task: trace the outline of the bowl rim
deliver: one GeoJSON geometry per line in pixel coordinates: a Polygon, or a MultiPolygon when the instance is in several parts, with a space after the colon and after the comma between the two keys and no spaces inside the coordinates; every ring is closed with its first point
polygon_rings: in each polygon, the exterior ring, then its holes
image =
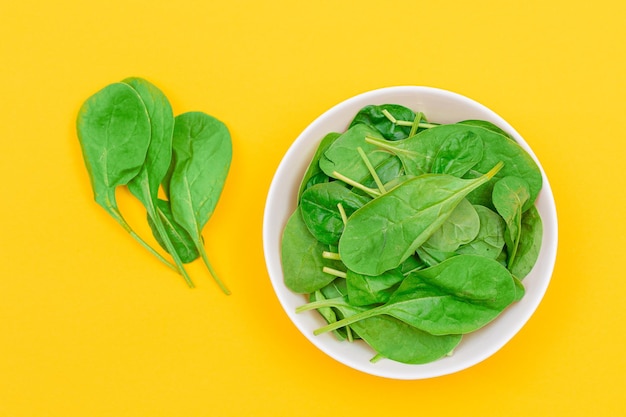
{"type": "MultiPolygon", "coordinates": [[[[538,158],[523,137],[501,116],[486,106],[466,96],[448,90],[427,86],[398,85],[366,91],[339,102],[315,118],[293,141],[282,158],[274,174],[268,190],[263,216],[263,248],[267,271],[275,294],[283,309],[297,329],[316,347],[335,360],[349,367],[368,374],[392,379],[411,380],[430,378],[451,374],[472,367],[493,355],[512,339],[530,319],[540,304],[550,283],[555,265],[558,243],[558,225],[556,207],[550,183],[538,158]],[[432,100],[454,101],[475,112],[487,115],[483,120],[489,120],[512,135],[518,143],[537,163],[543,178],[542,189],[536,203],[540,211],[544,228],[543,241],[540,255],[543,273],[542,278],[533,280],[533,295],[528,300],[528,291],[523,300],[523,308],[519,308],[519,304],[508,308],[503,314],[515,315],[512,325],[498,330],[504,332],[498,339],[465,360],[446,366],[437,366],[443,359],[423,365],[410,365],[387,361],[391,366],[365,364],[346,355],[345,349],[337,350],[337,344],[341,343],[329,335],[314,336],[303,323],[302,314],[297,315],[287,300],[285,293],[286,288],[282,282],[282,267],[280,263],[280,240],[286,219],[282,219],[281,230],[277,233],[274,216],[284,202],[284,194],[288,192],[282,187],[281,180],[293,170],[298,169],[298,186],[304,169],[309,165],[304,161],[305,166],[295,167],[293,162],[306,146],[309,154],[316,149],[326,125],[339,114],[370,104],[395,103],[385,98],[390,96],[427,97],[432,100]]],[[[480,337],[481,329],[474,334],[464,336],[463,344],[469,338],[480,337]]],[[[485,327],[497,326],[499,317],[485,327]]],[[[295,199],[289,203],[295,209],[295,199]]],[[[443,124],[449,121],[434,120],[443,124]]],[[[351,119],[345,121],[345,129],[351,119]]],[[[414,110],[420,110],[407,105],[414,110]]]]}

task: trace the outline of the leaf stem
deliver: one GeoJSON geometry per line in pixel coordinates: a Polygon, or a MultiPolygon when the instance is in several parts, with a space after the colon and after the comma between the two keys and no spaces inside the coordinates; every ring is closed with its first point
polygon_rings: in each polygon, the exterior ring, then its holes
{"type": "Polygon", "coordinates": [[[501,161],[497,163],[491,170],[484,174],[487,179],[488,180],[492,178],[501,170],[504,165],[504,162],[501,161]]]}
{"type": "Polygon", "coordinates": [[[341,202],[337,204],[337,207],[343,222],[344,226],[347,224],[348,218],[344,208],[343,207],[342,203],[341,202]]]}
{"type": "Polygon", "coordinates": [[[346,303],[345,297],[336,297],[338,298],[323,299],[315,301],[310,302],[306,304],[300,306],[295,309],[295,313],[299,313],[312,310],[316,310],[322,308],[335,307],[340,306],[346,303]]]}
{"type": "Polygon", "coordinates": [[[516,235],[513,241],[513,247],[507,261],[507,267],[510,269],[514,263],[519,245],[519,241],[521,236],[521,231],[522,231],[521,227],[519,227],[516,235]]]}
{"type": "Polygon", "coordinates": [[[396,124],[397,122],[397,120],[387,109],[383,109],[382,112],[383,114],[391,123],[396,124]]]}
{"type": "Polygon", "coordinates": [[[354,338],[352,330],[350,327],[346,327],[346,334],[348,342],[353,342],[354,340],[354,338]]]}
{"type": "MultiPolygon", "coordinates": [[[[418,127],[425,128],[432,128],[438,126],[437,124],[423,122],[419,122],[421,123],[418,123],[418,127]]],[[[413,126],[414,122],[412,121],[407,121],[399,120],[395,123],[399,126],[413,126]]]]}
{"type": "Polygon", "coordinates": [[[166,246],[167,250],[175,261],[176,266],[190,288],[196,287],[187,272],[179,256],[166,231],[161,218],[157,212],[152,200],[149,195],[149,191],[146,191],[148,206],[148,212],[157,229],[158,232],[166,246]]]}
{"type": "Polygon", "coordinates": [[[380,148],[388,151],[394,154],[402,153],[408,155],[418,155],[417,152],[406,149],[400,148],[391,144],[387,141],[383,139],[374,138],[366,135],[365,140],[366,142],[374,145],[380,148]]]}
{"type": "Polygon", "coordinates": [[[333,260],[341,260],[340,255],[339,253],[327,251],[323,251],[322,256],[323,258],[333,260]]]}
{"type": "Polygon", "coordinates": [[[178,268],[166,259],[157,251],[136,233],[126,221],[116,205],[110,204],[107,211],[134,239],[164,264],[171,269],[177,272],[179,272],[178,268]]]}
{"type": "Polygon", "coordinates": [[[180,272],[177,267],[166,259],[151,246],[136,233],[131,229],[129,232],[131,236],[158,259],[168,267],[174,271],[178,273],[180,272]]]}
{"type": "Polygon", "coordinates": [[[418,129],[420,123],[424,113],[418,112],[413,123],[410,131],[409,136],[410,137],[415,135],[418,129]]]}
{"type": "Polygon", "coordinates": [[[336,171],[335,170],[332,174],[333,177],[346,183],[365,192],[374,198],[378,197],[382,194],[379,191],[368,187],[362,184],[343,175],[336,171]]]}
{"type": "Polygon", "coordinates": [[[317,329],[313,332],[315,336],[344,327],[354,323],[361,320],[375,316],[381,314],[380,309],[384,306],[377,307],[367,310],[361,312],[332,323],[317,329]]]}
{"type": "Polygon", "coordinates": [[[370,359],[370,363],[376,363],[380,361],[382,359],[386,359],[384,358],[386,357],[379,353],[378,353],[370,359]]]}
{"type": "Polygon", "coordinates": [[[204,263],[209,271],[209,272],[217,284],[224,293],[224,294],[229,295],[232,293],[230,291],[217,275],[209,261],[204,247],[200,242],[196,242],[197,248],[200,253],[204,263]]]}
{"type": "Polygon", "coordinates": [[[327,267],[326,266],[322,268],[322,270],[323,272],[328,274],[333,275],[340,278],[346,278],[346,272],[337,270],[333,268],[327,267]]]}
{"type": "Polygon", "coordinates": [[[357,147],[357,151],[361,157],[366,166],[368,170],[372,176],[381,194],[385,194],[386,190],[381,180],[371,162],[361,147],[357,147]]]}

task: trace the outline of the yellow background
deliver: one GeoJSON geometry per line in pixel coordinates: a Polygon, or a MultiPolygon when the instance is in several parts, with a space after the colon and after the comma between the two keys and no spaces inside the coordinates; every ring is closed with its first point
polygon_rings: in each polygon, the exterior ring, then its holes
{"type": "MultiPolygon", "coordinates": [[[[330,415],[625,416],[625,249],[626,89],[626,3],[622,1],[390,1],[160,1],[134,0],[37,2],[0,0],[0,370],[0,417],[143,416],[325,416],[330,415]],[[559,219],[559,251],[553,278],[542,304],[522,331],[503,349],[481,364],[453,375],[421,381],[397,381],[361,374],[334,361],[313,347],[288,320],[272,291],[262,253],[262,220],[265,198],[274,171],[293,140],[314,118],[338,102],[364,91],[394,85],[427,85],[456,91],[491,107],[518,130],[538,155],[554,189],[559,219]],[[234,157],[224,194],[205,231],[206,247],[213,264],[234,294],[223,296],[197,261],[188,268],[198,287],[193,290],[133,241],[93,200],[74,127],[75,116],[84,99],[106,85],[129,76],[145,77],[165,91],[176,113],[200,109],[225,121],[232,133],[234,157]]],[[[120,198],[131,223],[143,232],[143,213],[122,193],[120,198]]]]}

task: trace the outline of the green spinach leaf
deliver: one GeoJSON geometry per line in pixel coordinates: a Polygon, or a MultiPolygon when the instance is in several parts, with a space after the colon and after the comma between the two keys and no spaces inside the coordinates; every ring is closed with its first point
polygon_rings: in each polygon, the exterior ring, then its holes
{"type": "Polygon", "coordinates": [[[150,205],[151,202],[156,201],[160,185],[169,168],[172,155],[172,138],[174,126],[174,115],[169,101],[160,89],[142,78],[128,78],[123,82],[131,87],[138,94],[146,109],[150,124],[150,142],[143,165],[138,173],[128,184],[129,190],[146,205],[150,205]]]}
{"type": "Polygon", "coordinates": [[[532,269],[537,261],[541,247],[543,234],[543,224],[536,206],[532,206],[522,215],[521,230],[520,237],[515,257],[509,268],[514,275],[522,281],[532,269]]]}
{"type": "Polygon", "coordinates": [[[525,180],[517,177],[507,176],[495,183],[493,190],[493,203],[497,211],[505,221],[506,227],[504,236],[507,250],[509,268],[514,261],[522,230],[521,226],[523,210],[530,197],[528,186],[525,180]]]}
{"type": "Polygon", "coordinates": [[[367,143],[365,137],[373,137],[382,139],[381,133],[363,124],[357,124],[349,129],[334,141],[326,150],[321,158],[319,163],[320,167],[325,174],[331,177],[341,179],[337,177],[338,173],[355,181],[361,182],[365,179],[370,177],[370,172],[365,163],[357,151],[359,147],[364,151],[372,165],[377,166],[393,156],[387,152],[383,152],[375,146],[367,143]]]}
{"type": "Polygon", "coordinates": [[[530,196],[525,206],[527,208],[534,203],[542,187],[543,178],[538,166],[532,157],[518,144],[510,138],[481,127],[465,125],[465,129],[470,129],[480,135],[485,147],[490,152],[484,152],[482,158],[464,177],[473,178],[487,172],[493,164],[500,161],[504,162],[504,167],[493,179],[475,190],[467,198],[474,204],[485,206],[489,208],[493,208],[492,200],[493,188],[496,182],[507,176],[522,178],[527,182],[530,196]]]}
{"type": "MultiPolygon", "coordinates": [[[[462,339],[462,335],[433,335],[392,317],[383,315],[375,316],[353,323],[350,327],[369,345],[381,356],[404,364],[425,364],[439,359],[450,354],[459,344],[462,339]]],[[[338,307],[343,311],[346,307],[338,307]]]]}
{"type": "Polygon", "coordinates": [[[387,271],[377,276],[362,275],[348,269],[346,279],[347,289],[347,293],[350,304],[356,306],[365,306],[387,302],[393,293],[405,277],[399,267],[398,269],[387,271]]]}
{"type": "Polygon", "coordinates": [[[464,175],[481,160],[483,153],[483,143],[480,135],[456,125],[442,125],[425,130],[418,134],[401,141],[391,142],[368,138],[369,143],[391,152],[400,158],[407,173],[413,175],[421,175],[427,173],[444,173],[460,177],[464,175]]]}
{"type": "Polygon", "coordinates": [[[230,134],[225,124],[213,117],[201,112],[189,112],[176,116],[173,137],[173,167],[169,187],[170,202],[174,219],[187,231],[192,238],[206,266],[216,282],[225,293],[230,293],[214,270],[207,257],[202,236],[202,230],[213,213],[221,195],[230,167],[232,156],[232,146],[230,134]]]}
{"type": "Polygon", "coordinates": [[[459,255],[455,252],[448,252],[433,248],[425,244],[417,248],[416,252],[420,260],[430,267],[434,266],[454,256],[459,255]]]}
{"type": "Polygon", "coordinates": [[[195,286],[184,267],[181,259],[170,239],[161,218],[157,212],[157,198],[160,185],[169,168],[172,154],[172,137],[174,125],[174,116],[169,102],[165,96],[157,87],[145,80],[138,78],[130,78],[123,81],[136,91],[146,109],[150,123],[150,142],[144,163],[140,171],[128,184],[129,191],[143,204],[154,227],[153,232],[157,240],[172,256],[180,272],[190,287],[195,286]]]}
{"type": "Polygon", "coordinates": [[[349,217],[355,211],[368,202],[371,198],[355,194],[343,185],[336,181],[324,183],[315,185],[309,188],[302,194],[300,207],[304,221],[310,231],[316,239],[323,243],[330,245],[337,245],[344,228],[344,221],[338,205],[342,207],[345,215],[349,217]]]}
{"type": "Polygon", "coordinates": [[[416,116],[412,110],[404,106],[393,104],[384,104],[380,105],[370,105],[366,106],[359,111],[350,124],[350,127],[359,124],[363,124],[372,127],[381,133],[386,140],[400,140],[408,137],[411,131],[411,126],[399,125],[391,120],[390,115],[394,120],[413,121],[416,116]],[[384,114],[388,111],[388,115],[384,114]]]}
{"type": "Polygon", "coordinates": [[[502,164],[497,164],[486,174],[478,179],[466,180],[443,174],[430,174],[419,176],[407,181],[385,194],[373,200],[358,210],[349,218],[339,243],[339,251],[342,260],[348,269],[367,275],[379,275],[383,272],[397,267],[413,253],[440,227],[469,192],[486,182],[502,168],[502,164]]]}
{"type": "Polygon", "coordinates": [[[125,219],[119,209],[116,198],[116,189],[131,182],[142,170],[151,140],[150,120],[145,106],[137,92],[127,83],[113,83],[100,90],[85,101],[78,114],[76,125],[78,137],[94,194],[95,201],[109,213],[130,235],[162,262],[171,268],[177,270],[174,266],[162,256],[135,232],[125,219]]]}
{"type": "Polygon", "coordinates": [[[496,261],[479,256],[469,255],[460,255],[451,258],[435,266],[414,272],[407,276],[386,304],[356,314],[316,330],[316,335],[348,325],[354,326],[357,321],[380,315],[389,315],[419,329],[435,335],[462,334],[473,332],[490,322],[515,300],[517,288],[510,272],[496,261]]]}
{"type": "Polygon", "coordinates": [[[470,242],[475,239],[479,232],[480,228],[480,218],[474,206],[466,199],[462,199],[443,223],[440,228],[436,229],[424,244],[427,247],[443,252],[454,252],[462,245],[470,242]]]}
{"type": "MultiPolygon", "coordinates": [[[[328,320],[330,327],[342,322],[352,321],[352,324],[336,328],[333,332],[347,328],[361,339],[377,353],[375,359],[382,357],[402,363],[411,364],[422,364],[431,362],[451,353],[460,342],[463,335],[434,335],[419,329],[393,317],[385,315],[376,315],[354,321],[355,316],[359,316],[370,311],[366,308],[353,305],[342,295],[335,298],[316,298],[310,303],[296,310],[302,312],[311,309],[321,310],[326,312],[330,309],[339,312],[343,319],[337,320],[337,315],[328,320]]],[[[346,336],[340,336],[341,340],[346,336]]]]}
{"type": "Polygon", "coordinates": [[[501,216],[484,206],[476,205],[474,207],[478,215],[480,226],[477,236],[470,242],[460,246],[456,251],[458,254],[473,254],[487,257],[492,259],[496,259],[503,249],[505,244],[504,235],[505,227],[505,223],[501,216]]]}
{"type": "Polygon", "coordinates": [[[295,293],[312,293],[331,283],[336,278],[332,275],[324,272],[323,268],[332,263],[322,257],[324,251],[328,250],[328,245],[323,244],[313,237],[309,231],[302,217],[300,209],[296,209],[289,219],[284,230],[281,247],[281,255],[285,286],[295,293]]]}

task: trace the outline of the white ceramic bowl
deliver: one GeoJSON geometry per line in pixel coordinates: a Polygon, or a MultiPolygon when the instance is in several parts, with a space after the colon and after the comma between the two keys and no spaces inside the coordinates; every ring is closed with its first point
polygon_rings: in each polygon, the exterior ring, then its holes
{"type": "Polygon", "coordinates": [[[470,99],[455,93],[430,87],[410,86],[398,86],[369,91],[351,98],[329,109],[306,128],[293,143],[279,165],[270,187],[265,207],[263,229],[263,240],[266,264],[274,290],[286,313],[304,336],[327,355],[348,366],[366,373],[383,377],[408,380],[429,378],[454,373],[477,364],[492,355],[505,345],[525,324],[537,308],[545,293],[552,275],[557,251],[557,217],[553,195],[544,171],[530,147],[511,125],[490,109],[470,99]],[[431,363],[422,365],[408,365],[384,359],[374,363],[369,362],[374,352],[361,341],[351,343],[338,341],[332,333],[326,333],[318,336],[312,335],[315,329],[326,324],[317,311],[296,314],[295,309],[306,302],[305,296],[291,292],[284,284],[280,255],[282,231],[289,217],[296,208],[296,196],[301,179],[321,139],[330,131],[343,132],[358,111],[368,104],[399,104],[424,113],[430,122],[451,123],[468,119],[480,119],[492,122],[512,135],[517,141],[538,163],[543,176],[543,186],[536,203],[544,225],[542,247],[538,260],[531,273],[523,280],[526,291],[524,298],[507,309],[495,320],[480,330],[465,336],[452,355],[431,363]]]}

